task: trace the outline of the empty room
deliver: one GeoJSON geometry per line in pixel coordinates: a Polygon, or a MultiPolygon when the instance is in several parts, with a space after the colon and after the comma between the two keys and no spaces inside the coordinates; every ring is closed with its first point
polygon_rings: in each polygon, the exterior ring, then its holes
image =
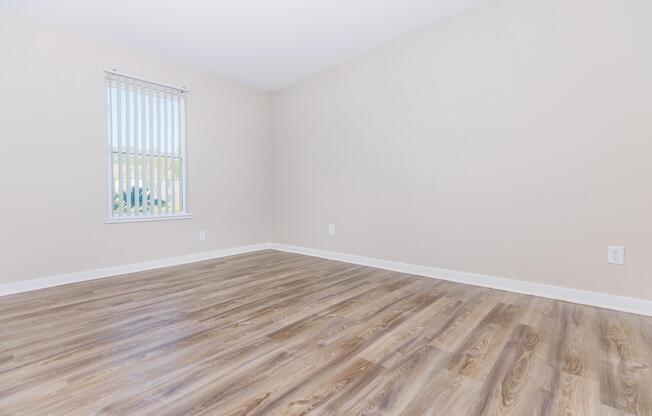
{"type": "Polygon", "coordinates": [[[639,0],[0,0],[0,115],[3,191],[0,245],[0,415],[34,416],[143,415],[477,416],[652,416],[652,1],[639,0]]]}

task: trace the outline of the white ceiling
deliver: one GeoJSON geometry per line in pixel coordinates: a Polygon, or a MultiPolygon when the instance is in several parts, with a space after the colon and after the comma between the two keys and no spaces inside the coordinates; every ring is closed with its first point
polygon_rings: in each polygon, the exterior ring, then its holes
{"type": "Polygon", "coordinates": [[[336,64],[356,57],[408,32],[416,30],[477,4],[480,0],[175,0],[0,0],[6,7],[1,13],[14,12],[68,27],[85,34],[149,49],[206,70],[225,78],[266,90],[274,90],[290,85],[336,64]]]}

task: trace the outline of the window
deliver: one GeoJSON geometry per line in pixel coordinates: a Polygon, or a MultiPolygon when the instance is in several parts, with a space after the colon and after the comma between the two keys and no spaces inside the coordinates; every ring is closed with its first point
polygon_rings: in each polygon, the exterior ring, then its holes
{"type": "Polygon", "coordinates": [[[108,216],[107,222],[146,220],[189,217],[186,212],[185,103],[185,90],[121,75],[106,71],[107,112],[108,216]]]}

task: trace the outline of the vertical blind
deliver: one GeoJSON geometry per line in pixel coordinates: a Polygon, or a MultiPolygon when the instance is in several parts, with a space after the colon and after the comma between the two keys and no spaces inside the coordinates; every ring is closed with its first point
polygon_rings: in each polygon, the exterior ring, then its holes
{"type": "Polygon", "coordinates": [[[141,217],[157,217],[184,214],[186,210],[185,161],[185,90],[126,76],[107,71],[106,76],[108,154],[107,158],[109,178],[109,217],[113,219],[141,217]]]}

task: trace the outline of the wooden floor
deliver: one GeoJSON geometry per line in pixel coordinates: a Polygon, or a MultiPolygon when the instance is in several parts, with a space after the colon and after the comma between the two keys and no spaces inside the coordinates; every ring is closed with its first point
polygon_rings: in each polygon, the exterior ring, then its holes
{"type": "Polygon", "coordinates": [[[5,415],[322,415],[652,415],[652,319],[627,314],[291,254],[266,251],[218,260],[60,287],[0,298],[0,414],[5,415]]]}

